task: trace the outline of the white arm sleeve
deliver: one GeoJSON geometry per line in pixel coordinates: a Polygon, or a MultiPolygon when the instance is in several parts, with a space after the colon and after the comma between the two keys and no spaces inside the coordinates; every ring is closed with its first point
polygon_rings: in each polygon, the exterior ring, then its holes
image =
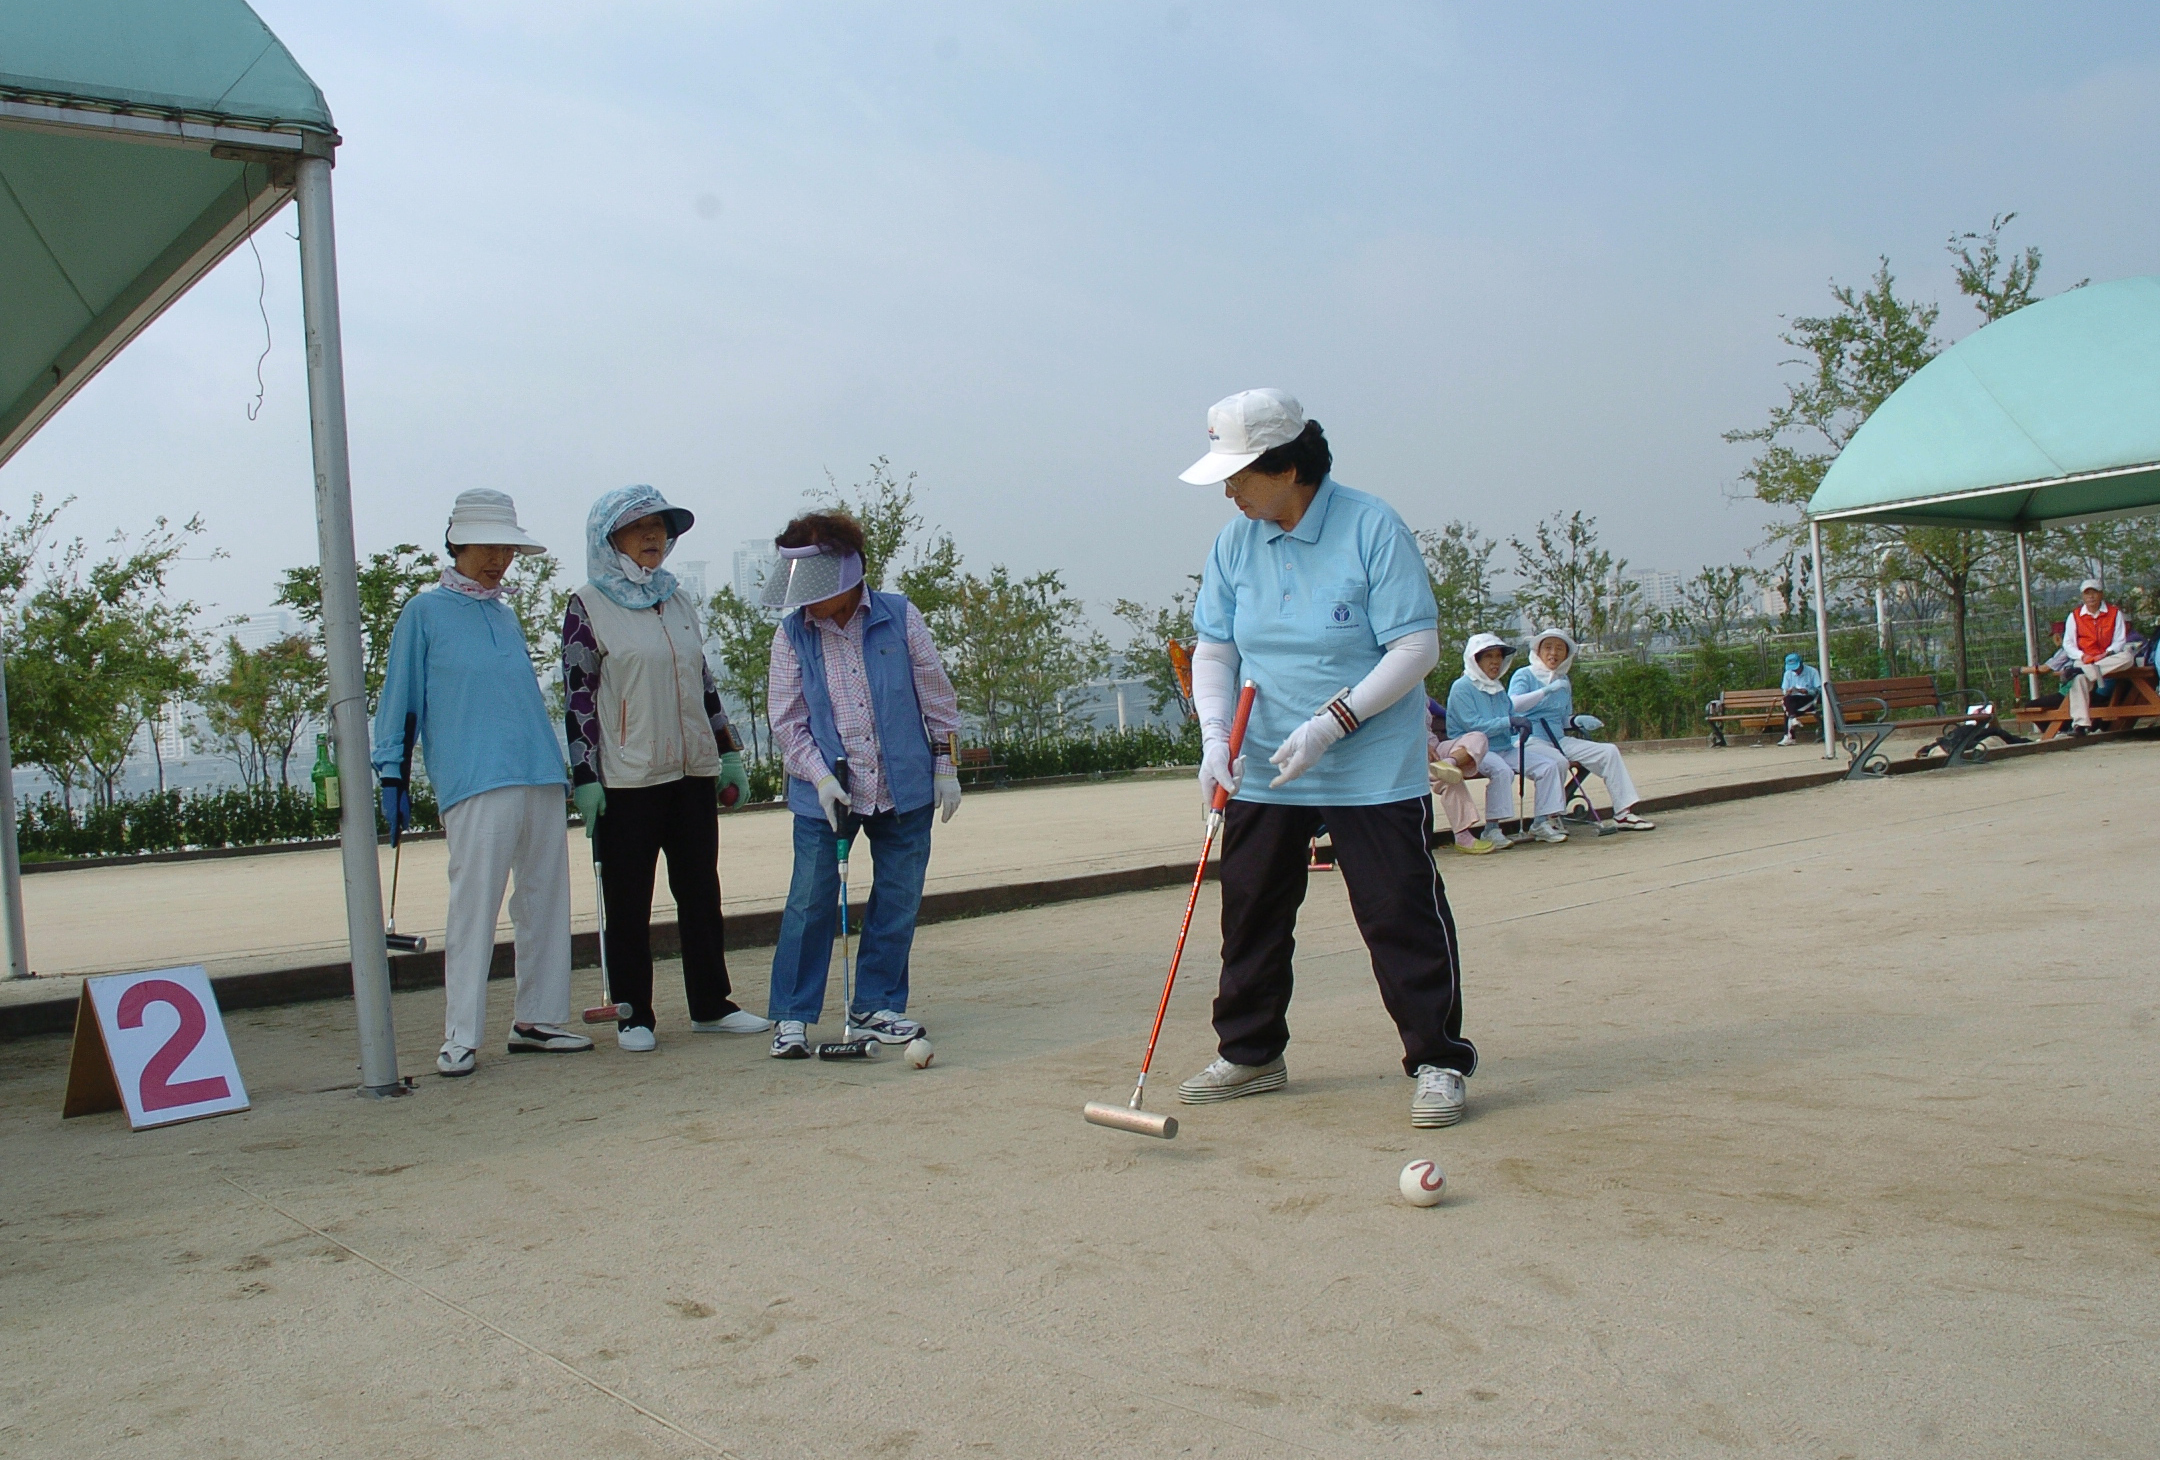
{"type": "Polygon", "coordinates": [[[1545,698],[1550,690],[1541,688],[1537,690],[1511,695],[1511,699],[1514,710],[1518,712],[1533,708],[1545,698]]]}
{"type": "Polygon", "coordinates": [[[1197,643],[1192,656],[1192,674],[1194,707],[1202,729],[1203,740],[1228,740],[1237,697],[1237,675],[1241,660],[1235,644],[1204,640],[1197,643]]]}
{"type": "Polygon", "coordinates": [[[1361,723],[1384,710],[1422,683],[1425,677],[1439,662],[1439,640],[1436,628],[1407,634],[1388,644],[1381,660],[1351,691],[1348,697],[1349,708],[1361,723]]]}

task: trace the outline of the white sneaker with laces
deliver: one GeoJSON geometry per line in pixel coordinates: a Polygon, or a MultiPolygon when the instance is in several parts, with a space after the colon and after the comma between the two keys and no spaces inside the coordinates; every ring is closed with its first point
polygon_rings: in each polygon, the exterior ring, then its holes
{"type": "Polygon", "coordinates": [[[845,1022],[844,1040],[852,1041],[867,1037],[887,1045],[907,1043],[926,1034],[925,1026],[894,1011],[881,1010],[867,1016],[849,1014],[845,1022]]]}
{"type": "Polygon", "coordinates": [[[1180,1083],[1178,1093],[1180,1100],[1188,1104],[1212,1103],[1285,1088],[1287,1078],[1286,1065],[1282,1056],[1263,1065],[1246,1067],[1218,1057],[1200,1072],[1180,1083]]]}
{"type": "Polygon", "coordinates": [[[807,1043],[806,1026],[804,1021],[782,1020],[777,1022],[770,1052],[771,1057],[777,1059],[806,1059],[811,1056],[807,1043]]]}
{"type": "Polygon", "coordinates": [[[618,1044],[621,1049],[630,1052],[652,1052],[656,1047],[657,1042],[654,1030],[640,1026],[632,1026],[618,1030],[618,1044]]]}
{"type": "Polygon", "coordinates": [[[734,1034],[752,1034],[765,1032],[773,1027],[773,1021],[750,1013],[745,1010],[738,1009],[716,1020],[692,1020],[690,1027],[695,1032],[718,1032],[734,1034]]]}
{"type": "Polygon", "coordinates": [[[1412,1125],[1417,1128],[1439,1128],[1453,1125],[1461,1120],[1465,1110],[1466,1092],[1464,1077],[1457,1071],[1425,1065],[1416,1070],[1417,1086],[1411,1108],[1412,1125]]]}
{"type": "Polygon", "coordinates": [[[1795,737],[1789,732],[1777,743],[1781,747],[1789,747],[1796,744],[1795,737]]]}
{"type": "Polygon", "coordinates": [[[1562,843],[1568,839],[1568,833],[1552,818],[1543,818],[1532,822],[1529,834],[1531,838],[1542,843],[1562,843]]]}
{"type": "Polygon", "coordinates": [[[439,1074],[446,1077],[460,1077],[470,1075],[476,1069],[476,1052],[472,1048],[445,1042],[438,1055],[437,1065],[439,1074]]]}
{"type": "Polygon", "coordinates": [[[580,1052],[592,1049],[592,1041],[584,1035],[550,1024],[535,1023],[527,1026],[514,1025],[508,1041],[508,1053],[539,1052],[580,1052]]]}
{"type": "Polygon", "coordinates": [[[1481,839],[1495,851],[1505,849],[1514,844],[1513,840],[1495,823],[1488,823],[1481,839]]]}
{"type": "Polygon", "coordinates": [[[1646,819],[1629,810],[1618,814],[1612,820],[1613,826],[1621,830],[1630,831],[1647,831],[1656,829],[1656,823],[1646,819]]]}

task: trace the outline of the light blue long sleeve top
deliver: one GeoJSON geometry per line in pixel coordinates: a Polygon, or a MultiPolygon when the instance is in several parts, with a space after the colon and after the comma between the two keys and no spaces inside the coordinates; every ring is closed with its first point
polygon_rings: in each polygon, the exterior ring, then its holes
{"type": "Polygon", "coordinates": [[[1797,690],[1813,693],[1820,691],[1822,684],[1820,671],[1813,666],[1804,664],[1798,671],[1788,670],[1783,674],[1781,682],[1781,691],[1787,692],[1797,690]]]}
{"type": "Polygon", "coordinates": [[[1548,684],[1540,683],[1534,670],[1527,665],[1515,671],[1508,683],[1511,697],[1543,691],[1543,697],[1536,704],[1515,713],[1532,724],[1533,734],[1543,741],[1549,732],[1551,743],[1568,734],[1567,723],[1572,716],[1572,687],[1569,678],[1556,676],[1548,684]]]}
{"type": "Polygon", "coordinates": [[[1447,703],[1447,726],[1451,738],[1475,730],[1486,735],[1491,752],[1499,753],[1514,749],[1515,734],[1512,728],[1513,705],[1511,695],[1504,690],[1490,693],[1481,690],[1466,676],[1458,678],[1450,688],[1447,703]]]}
{"type": "Polygon", "coordinates": [[[435,587],[415,595],[402,611],[394,631],[373,730],[371,761],[379,779],[400,774],[406,713],[415,714],[417,740],[440,807],[446,809],[474,795],[508,786],[568,785],[566,767],[519,623],[508,606],[435,587]]]}

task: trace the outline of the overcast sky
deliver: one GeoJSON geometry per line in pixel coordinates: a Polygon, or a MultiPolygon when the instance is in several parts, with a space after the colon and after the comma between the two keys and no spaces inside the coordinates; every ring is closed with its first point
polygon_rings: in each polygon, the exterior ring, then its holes
{"type": "MultiPolygon", "coordinates": [[[[359,546],[438,541],[450,497],[469,485],[512,491],[531,527],[582,572],[582,515],[601,490],[645,480],[700,516],[679,554],[724,566],[742,539],[770,535],[829,470],[845,485],[888,455],[975,567],[1058,568],[1087,599],[1164,598],[1198,567],[1226,505],[1174,476],[1204,449],[1205,406],[1248,385],[1285,386],[1329,429],[1340,480],[1388,498],[1415,527],[1463,517],[1501,539],[1560,509],[1593,512],[1609,545],[1639,566],[1684,569],[1741,559],[1765,518],[1728,495],[1747,454],[1719,433],[1757,422],[1781,389],[1780,315],[1820,312],[1830,280],[1861,281],[1885,253],[1907,291],[1942,300],[1949,338],[1976,322],[1954,298],[1943,241],[2015,208],[2008,242],[2044,247],[2043,289],[2160,270],[2160,6],[1789,6],[1313,5],[861,6],[528,0],[258,0],[259,11],[325,91],[344,138],[335,176],[359,546]]],[[[166,315],[0,472],[0,508],[73,493],[69,526],[89,536],[199,511],[227,560],[188,564],[180,586],[234,614],[263,608],[279,569],[316,555],[291,213],[258,235],[272,342],[260,418],[248,420],[263,337],[256,256],[244,248],[166,315]]]]}

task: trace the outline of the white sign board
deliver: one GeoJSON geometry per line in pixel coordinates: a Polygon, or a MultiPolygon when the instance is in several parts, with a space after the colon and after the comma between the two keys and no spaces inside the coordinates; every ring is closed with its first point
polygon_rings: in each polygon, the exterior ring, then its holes
{"type": "Polygon", "coordinates": [[[64,1117],[124,1106],[133,1129],[141,1129],[247,1109],[249,1103],[205,969],[191,966],[86,979],[79,1008],[64,1117]]]}

